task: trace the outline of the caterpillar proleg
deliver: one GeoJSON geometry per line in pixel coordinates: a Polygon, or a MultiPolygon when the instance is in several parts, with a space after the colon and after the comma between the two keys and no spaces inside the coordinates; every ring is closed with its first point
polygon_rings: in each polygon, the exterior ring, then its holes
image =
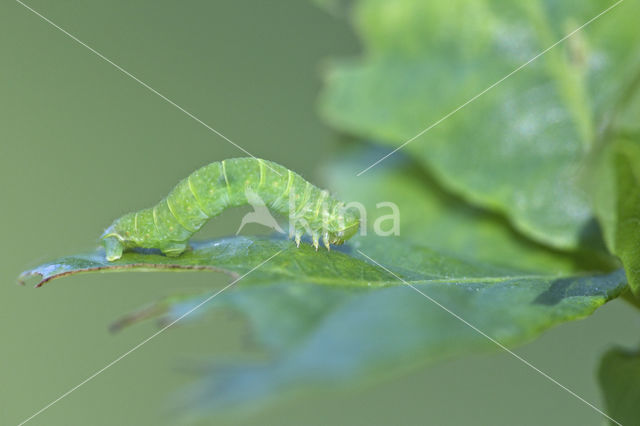
{"type": "Polygon", "coordinates": [[[218,215],[228,207],[238,207],[248,203],[247,194],[256,193],[271,211],[288,216],[290,223],[289,233],[299,247],[302,234],[309,233],[317,251],[320,239],[328,250],[331,244],[338,245],[355,235],[359,228],[359,217],[357,213],[346,209],[344,203],[331,197],[327,191],[319,189],[294,172],[270,161],[254,158],[235,158],[212,163],[197,170],[177,184],[175,188],[154,207],[127,214],[115,220],[101,237],[107,260],[112,261],[119,259],[125,249],[138,248],[158,249],[167,256],[178,256],[186,250],[190,237],[202,227],[207,220],[218,215]]]}

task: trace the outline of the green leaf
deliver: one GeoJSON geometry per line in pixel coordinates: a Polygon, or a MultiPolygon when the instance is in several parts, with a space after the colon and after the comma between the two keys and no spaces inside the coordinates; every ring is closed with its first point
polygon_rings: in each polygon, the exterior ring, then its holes
{"type": "Polygon", "coordinates": [[[233,238],[203,242],[191,242],[191,249],[177,258],[167,257],[154,250],[142,250],[125,253],[122,258],[115,261],[107,261],[102,248],[90,253],[64,257],[42,265],[23,273],[19,278],[22,283],[33,277],[38,277],[37,288],[51,280],[72,274],[96,272],[152,271],[209,271],[226,273],[237,278],[281,251],[287,250],[287,256],[278,255],[264,265],[246,281],[269,281],[287,279],[299,279],[318,284],[332,284],[358,286],[382,285],[384,275],[343,253],[337,252],[316,251],[306,243],[298,250],[290,250],[295,246],[290,240],[237,237],[233,238]]]}
{"type": "MultiPolygon", "coordinates": [[[[640,38],[635,17],[640,14],[638,2],[624,2],[454,114],[402,149],[431,171],[437,180],[469,201],[505,214],[517,229],[540,242],[562,249],[597,244],[598,231],[593,222],[587,195],[581,188],[581,166],[605,119],[637,72],[637,48],[640,38]]],[[[597,1],[468,1],[426,2],[419,0],[358,0],[354,13],[354,22],[365,46],[363,58],[336,64],[328,75],[321,105],[323,115],[336,128],[395,147],[399,146],[451,112],[605,9],[607,5],[597,1]]]]}
{"type": "MultiPolygon", "coordinates": [[[[40,283],[74,273],[163,270],[216,270],[238,275],[246,273],[276,253],[283,251],[205,305],[212,309],[231,308],[246,315],[257,340],[268,352],[267,360],[248,361],[244,358],[219,366],[195,394],[209,409],[228,408],[247,402],[262,401],[301,385],[336,383],[389,374],[416,364],[496,348],[494,344],[360,254],[358,249],[504,345],[514,346],[529,341],[551,326],[586,316],[608,300],[617,296],[626,288],[624,272],[563,276],[527,273],[447,255],[430,248],[406,242],[399,238],[359,237],[342,251],[316,251],[306,243],[297,250],[292,242],[276,239],[238,237],[195,244],[192,250],[177,258],[168,258],[157,254],[127,253],[117,262],[107,262],[101,249],[89,254],[65,257],[26,272],[22,278],[39,274],[40,283]]],[[[171,321],[202,301],[204,296],[198,295],[194,300],[177,299],[149,308],[139,318],[162,314],[171,321]]],[[[131,323],[135,316],[120,323],[131,323]]]]}
{"type": "MultiPolygon", "coordinates": [[[[611,256],[604,254],[604,250],[585,250],[568,253],[550,249],[527,238],[515,231],[503,217],[480,208],[474,207],[445,191],[427,174],[401,153],[368,172],[365,178],[353,178],[354,171],[360,170],[382,155],[381,150],[363,149],[354,149],[324,167],[324,175],[329,187],[336,189],[341,199],[356,201],[366,206],[366,225],[368,234],[375,233],[374,224],[390,213],[390,209],[379,203],[393,202],[400,212],[400,234],[403,240],[468,259],[523,271],[557,274],[589,270],[611,270],[619,266],[611,256]]],[[[381,228],[389,228],[389,223],[381,222],[381,228]]]]}
{"type": "Polygon", "coordinates": [[[607,145],[599,158],[600,162],[593,184],[596,204],[596,210],[605,234],[605,239],[610,250],[620,258],[627,272],[630,287],[636,296],[640,296],[640,141],[620,138],[607,145]]]}
{"type": "MultiPolygon", "coordinates": [[[[494,344],[407,286],[397,285],[370,291],[362,290],[353,292],[343,287],[322,287],[298,283],[254,286],[243,291],[228,292],[214,308],[230,306],[246,314],[259,342],[269,349],[271,355],[267,361],[233,362],[217,367],[200,391],[202,406],[210,410],[239,406],[246,402],[273,399],[278,395],[303,384],[329,385],[350,380],[392,375],[415,366],[453,356],[497,349],[494,344]]],[[[425,280],[416,277],[408,281],[426,294],[503,344],[512,346],[524,343],[555,324],[586,316],[623,288],[624,274],[619,271],[606,276],[562,279],[531,277],[478,278],[425,280]]],[[[371,256],[382,260],[383,252],[371,256]]],[[[395,265],[387,264],[393,271],[395,265]]]]}
{"type": "Polygon", "coordinates": [[[640,385],[640,352],[626,350],[618,347],[607,352],[601,360],[598,377],[603,392],[608,414],[622,424],[627,425],[635,425],[640,423],[640,385]]]}

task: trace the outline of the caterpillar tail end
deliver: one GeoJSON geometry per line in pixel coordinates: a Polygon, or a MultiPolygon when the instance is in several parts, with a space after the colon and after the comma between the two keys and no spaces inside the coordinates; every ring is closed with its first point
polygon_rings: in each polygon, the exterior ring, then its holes
{"type": "Polygon", "coordinates": [[[122,243],[117,237],[113,236],[108,236],[102,240],[105,250],[105,254],[107,261],[114,261],[120,259],[122,255],[124,249],[124,245],[122,243]]]}

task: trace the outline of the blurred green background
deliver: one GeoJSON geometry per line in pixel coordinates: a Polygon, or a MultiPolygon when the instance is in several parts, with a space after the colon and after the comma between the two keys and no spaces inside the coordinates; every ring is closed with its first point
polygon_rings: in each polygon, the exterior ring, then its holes
{"type": "MultiPolygon", "coordinates": [[[[245,154],[14,1],[0,3],[0,45],[4,54],[0,71],[0,181],[2,185],[0,268],[0,425],[19,423],[154,332],[154,324],[143,324],[114,336],[107,331],[109,323],[122,314],[161,297],[188,290],[216,289],[228,282],[227,276],[208,274],[133,273],[71,277],[36,290],[15,285],[19,272],[48,259],[93,248],[102,229],[123,212],[146,207],[161,198],[177,181],[202,164],[245,154]]],[[[360,48],[346,20],[334,17],[309,2],[291,1],[265,2],[226,1],[218,2],[65,1],[56,3],[34,0],[27,4],[258,157],[277,161],[318,183],[318,165],[336,155],[340,138],[318,120],[315,107],[324,64],[329,58],[356,54],[360,48]]],[[[308,392],[275,406],[250,407],[241,415],[215,419],[215,424],[417,424],[568,425],[603,424],[600,415],[507,354],[495,352],[426,367],[370,387],[308,392]]],[[[171,397],[198,376],[198,366],[217,357],[227,357],[255,350],[241,318],[231,315],[211,315],[206,320],[170,329],[31,421],[29,425],[162,425],[180,422],[171,409],[171,397]]],[[[613,344],[633,345],[637,340],[638,316],[620,300],[608,304],[588,319],[560,326],[516,352],[594,404],[603,406],[595,375],[600,355],[613,344]]],[[[227,215],[207,226],[205,237],[234,234],[239,218],[227,215]]]]}

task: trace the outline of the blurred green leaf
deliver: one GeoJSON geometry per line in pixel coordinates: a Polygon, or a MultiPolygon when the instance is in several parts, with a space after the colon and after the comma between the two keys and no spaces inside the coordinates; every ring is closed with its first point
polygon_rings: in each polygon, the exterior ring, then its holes
{"type": "MultiPolygon", "coordinates": [[[[335,189],[341,199],[358,201],[366,207],[366,225],[368,234],[374,233],[374,223],[391,212],[384,202],[392,202],[398,207],[400,215],[400,234],[403,240],[431,248],[440,252],[453,254],[458,257],[524,271],[556,274],[592,270],[610,270],[619,267],[615,260],[603,250],[582,250],[571,253],[555,250],[530,240],[514,230],[504,218],[481,208],[471,206],[463,200],[445,191],[423,170],[401,153],[372,169],[362,178],[353,178],[353,172],[363,168],[383,155],[382,150],[358,148],[342,154],[340,159],[325,165],[323,174],[330,187],[335,189]]],[[[382,225],[385,229],[389,227],[388,223],[382,225]]]]}
{"type": "MultiPolygon", "coordinates": [[[[430,170],[438,181],[470,201],[507,215],[517,229],[543,243],[563,249],[592,245],[598,238],[587,196],[580,186],[583,161],[619,98],[630,88],[638,69],[638,49],[640,38],[636,18],[640,13],[638,2],[624,2],[492,89],[406,146],[404,150],[430,170]]],[[[468,1],[426,2],[419,0],[358,0],[354,12],[354,22],[365,46],[365,55],[361,58],[336,64],[328,75],[321,105],[323,114],[331,124],[342,130],[395,147],[401,145],[614,3],[598,1],[468,1]]]]}
{"type": "Polygon", "coordinates": [[[615,348],[607,352],[601,359],[599,371],[599,381],[603,392],[608,414],[623,425],[635,425],[640,424],[640,382],[640,353],[636,351],[630,351],[619,348],[615,348]]]}
{"type": "MultiPolygon", "coordinates": [[[[210,409],[229,407],[247,402],[263,401],[300,385],[335,383],[389,374],[412,365],[476,351],[495,349],[494,344],[359,254],[358,250],[380,263],[449,309],[503,344],[512,346],[529,341],[551,326],[586,316],[608,300],[618,296],[626,287],[624,272],[620,270],[607,274],[555,275],[528,273],[440,253],[433,249],[406,241],[400,237],[358,237],[341,251],[316,251],[306,243],[298,249],[288,240],[240,237],[194,244],[193,250],[175,259],[155,254],[127,253],[117,262],[106,262],[103,251],[58,259],[27,272],[23,277],[41,275],[40,283],[61,276],[78,273],[136,270],[215,270],[240,275],[282,250],[279,254],[207,305],[211,309],[232,308],[246,316],[256,339],[267,350],[267,359],[241,360],[218,366],[209,380],[205,380],[195,395],[210,409]]],[[[120,325],[159,314],[169,322],[203,301],[204,295],[190,299],[178,298],[160,303],[122,321],[120,325]]]]}
{"type": "Polygon", "coordinates": [[[602,153],[599,157],[600,164],[593,183],[596,205],[596,211],[603,227],[606,242],[611,252],[616,254],[621,260],[627,272],[630,287],[636,296],[640,296],[640,141],[620,138],[605,146],[602,153]]]}

